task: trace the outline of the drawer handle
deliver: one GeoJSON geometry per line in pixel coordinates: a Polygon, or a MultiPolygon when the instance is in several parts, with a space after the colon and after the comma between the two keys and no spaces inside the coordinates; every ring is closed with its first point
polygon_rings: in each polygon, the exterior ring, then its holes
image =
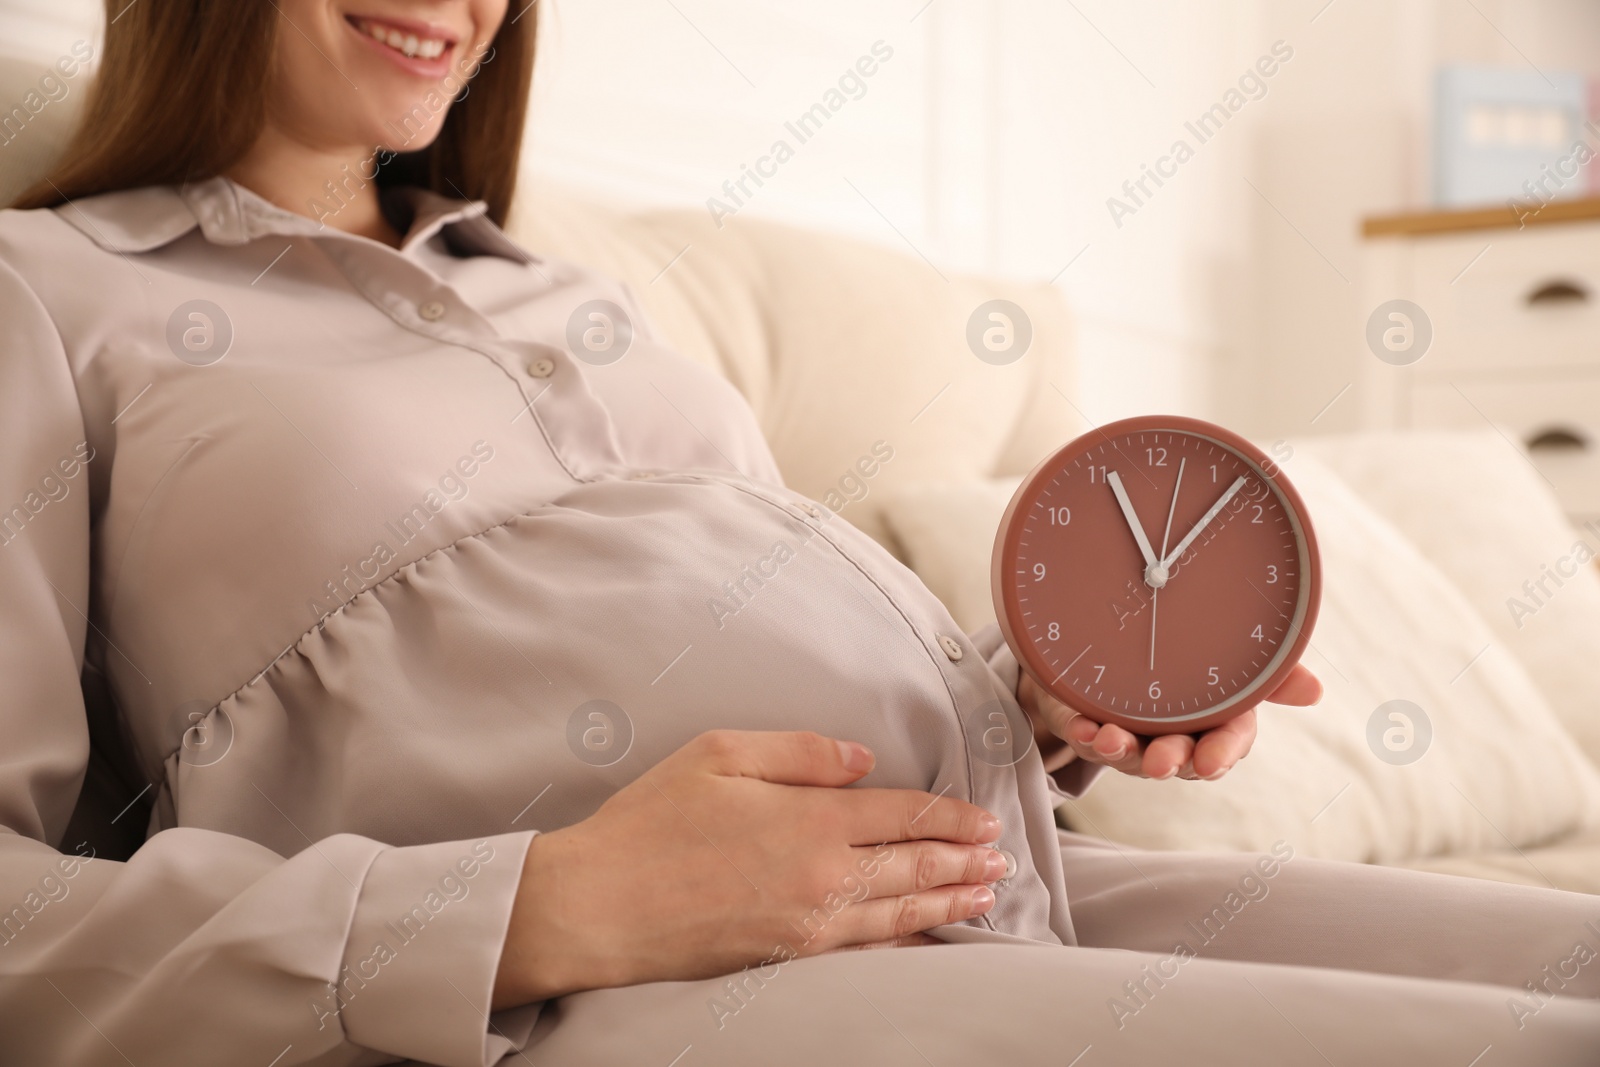
{"type": "Polygon", "coordinates": [[[1530,452],[1541,451],[1583,451],[1589,447],[1588,439],[1583,433],[1567,428],[1553,427],[1540,431],[1529,438],[1525,445],[1530,452]]]}
{"type": "Polygon", "coordinates": [[[1588,288],[1579,282],[1559,279],[1544,283],[1529,293],[1526,298],[1526,303],[1531,307],[1544,305],[1555,306],[1588,302],[1590,295],[1588,288]]]}

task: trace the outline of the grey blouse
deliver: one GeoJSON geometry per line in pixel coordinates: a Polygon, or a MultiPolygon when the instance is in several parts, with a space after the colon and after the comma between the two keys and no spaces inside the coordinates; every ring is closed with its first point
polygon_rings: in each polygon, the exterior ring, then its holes
{"type": "Polygon", "coordinates": [[[988,917],[941,932],[950,938],[1073,943],[1051,810],[1062,794],[1016,726],[1015,665],[992,628],[969,639],[909,570],[827,508],[787,490],[748,407],[730,384],[658,343],[623,286],[517,248],[473,205],[405,189],[386,200],[406,237],[401,250],[328,229],[219,178],[191,186],[118,192],[51,210],[0,213],[0,827],[0,1047],[19,1062],[209,1064],[220,1060],[271,1064],[492,1063],[533,1027],[539,1004],[489,1015],[491,987],[524,852],[533,833],[581,821],[617,789],[706,728],[810,729],[867,743],[879,757],[868,783],[965,797],[1000,816],[1016,867],[988,917]],[[124,811],[74,813],[87,772],[111,782],[124,811]],[[92,842],[148,815],[147,839],[125,862],[92,842]]]}

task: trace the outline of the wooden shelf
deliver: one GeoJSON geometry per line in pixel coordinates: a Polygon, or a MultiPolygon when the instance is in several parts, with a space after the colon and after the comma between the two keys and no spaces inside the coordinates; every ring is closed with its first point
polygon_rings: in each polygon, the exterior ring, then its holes
{"type": "Polygon", "coordinates": [[[1507,206],[1487,207],[1475,209],[1422,211],[1368,217],[1361,223],[1364,237],[1435,235],[1468,231],[1600,220],[1600,196],[1553,201],[1542,208],[1530,208],[1519,221],[1518,213],[1507,206]]]}

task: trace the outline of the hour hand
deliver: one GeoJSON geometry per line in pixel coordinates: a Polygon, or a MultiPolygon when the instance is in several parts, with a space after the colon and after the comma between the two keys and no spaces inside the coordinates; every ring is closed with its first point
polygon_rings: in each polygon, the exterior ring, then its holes
{"type": "Polygon", "coordinates": [[[1118,473],[1113,470],[1106,473],[1106,480],[1112,489],[1127,523],[1143,556],[1147,568],[1157,565],[1158,561],[1151,545],[1140,523],[1118,473]]]}

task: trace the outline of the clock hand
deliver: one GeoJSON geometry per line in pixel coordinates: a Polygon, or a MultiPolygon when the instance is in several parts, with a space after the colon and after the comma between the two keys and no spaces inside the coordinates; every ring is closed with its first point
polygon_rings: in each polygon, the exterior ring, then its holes
{"type": "Polygon", "coordinates": [[[1152,612],[1151,636],[1149,662],[1149,668],[1153,673],[1155,660],[1156,628],[1157,611],[1160,587],[1158,586],[1153,589],[1151,602],[1152,612]]]}
{"type": "Polygon", "coordinates": [[[1112,489],[1126,521],[1148,566],[1155,566],[1157,561],[1154,551],[1139,521],[1117,471],[1112,470],[1106,474],[1106,480],[1112,489]]]}
{"type": "MultiPolygon", "coordinates": [[[[1146,582],[1152,586],[1152,617],[1149,668],[1153,672],[1155,657],[1157,605],[1160,588],[1164,586],[1167,578],[1166,568],[1160,564],[1154,564],[1146,569],[1146,582]]],[[[1169,512],[1163,537],[1162,556],[1165,560],[1171,528],[1186,463],[1186,457],[1181,457],[1172,497],[1169,506],[1169,512]]]]}
{"type": "Polygon", "coordinates": [[[1161,567],[1166,571],[1183,554],[1247,481],[1246,476],[1239,476],[1197,522],[1187,535],[1183,538],[1161,562],[1161,567]]]}
{"type": "Polygon", "coordinates": [[[1170,536],[1171,527],[1187,457],[1182,457],[1174,488],[1173,494],[1169,506],[1169,512],[1163,539],[1161,559],[1167,560],[1167,547],[1170,536]]]}

